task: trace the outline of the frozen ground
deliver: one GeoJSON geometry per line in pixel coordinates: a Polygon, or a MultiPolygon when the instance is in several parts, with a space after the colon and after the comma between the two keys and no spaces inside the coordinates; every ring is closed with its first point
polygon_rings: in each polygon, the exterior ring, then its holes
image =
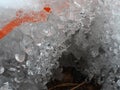
{"type": "Polygon", "coordinates": [[[58,1],[54,0],[47,0],[45,3],[44,0],[38,0],[27,2],[27,0],[20,0],[19,2],[16,0],[5,0],[0,2],[0,25],[1,29],[8,21],[10,21],[15,18],[16,10],[22,9],[27,12],[33,10],[37,11],[42,8],[48,1],[50,5],[53,11],[48,17],[47,22],[25,23],[18,27],[8,35],[4,38],[0,40],[0,86],[1,86],[0,90],[38,90],[47,89],[45,85],[51,77],[55,69],[59,67],[59,62],[57,61],[61,54],[65,51],[73,53],[78,60],[75,60],[75,64],[79,64],[75,67],[83,73],[88,75],[90,80],[93,77],[97,77],[98,83],[103,84],[102,90],[120,90],[120,69],[119,67],[120,63],[119,59],[120,55],[120,30],[119,32],[120,26],[120,0],[66,0],[62,0],[58,1]]]}

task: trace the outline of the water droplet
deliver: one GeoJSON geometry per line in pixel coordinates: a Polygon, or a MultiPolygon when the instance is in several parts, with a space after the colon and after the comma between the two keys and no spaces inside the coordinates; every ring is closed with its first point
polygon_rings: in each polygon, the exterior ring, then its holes
{"type": "Polygon", "coordinates": [[[15,54],[15,59],[19,62],[23,62],[25,59],[25,54],[15,54]]]}
{"type": "Polygon", "coordinates": [[[16,83],[20,83],[20,81],[16,78],[14,78],[14,79],[16,83]]]}
{"type": "Polygon", "coordinates": [[[36,45],[40,47],[40,46],[43,44],[39,43],[36,45]]]}
{"type": "Polygon", "coordinates": [[[96,50],[92,50],[91,53],[92,57],[97,57],[99,54],[100,53],[96,50]]]}
{"type": "Polygon", "coordinates": [[[120,80],[117,81],[118,86],[120,86],[120,80]]]}
{"type": "Polygon", "coordinates": [[[4,67],[0,66],[0,74],[3,74],[5,70],[4,67]]]}
{"type": "Polygon", "coordinates": [[[113,51],[115,55],[116,54],[117,56],[118,52],[118,49],[114,49],[113,51]]]}
{"type": "Polygon", "coordinates": [[[16,68],[9,68],[9,71],[11,71],[15,72],[16,70],[16,68]]]}

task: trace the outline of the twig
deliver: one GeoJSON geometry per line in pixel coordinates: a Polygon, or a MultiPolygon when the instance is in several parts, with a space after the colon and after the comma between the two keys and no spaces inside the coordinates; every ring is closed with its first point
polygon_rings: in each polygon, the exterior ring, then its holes
{"type": "Polygon", "coordinates": [[[79,84],[71,89],[69,90],[74,90],[79,87],[83,86],[85,83],[86,82],[83,82],[79,84]]]}
{"type": "Polygon", "coordinates": [[[74,86],[78,85],[78,83],[62,83],[64,84],[60,84],[53,87],[48,90],[53,90],[53,89],[61,87],[74,86]]]}

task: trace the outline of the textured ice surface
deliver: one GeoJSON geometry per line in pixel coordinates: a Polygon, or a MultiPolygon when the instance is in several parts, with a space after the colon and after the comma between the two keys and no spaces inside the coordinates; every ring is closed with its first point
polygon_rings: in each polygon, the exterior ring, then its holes
{"type": "Polygon", "coordinates": [[[74,1],[64,0],[59,1],[53,0],[54,1],[48,0],[45,3],[44,0],[37,0],[41,5],[38,4],[38,7],[36,7],[36,4],[32,4],[33,0],[29,2],[22,0],[19,2],[16,0],[7,2],[7,0],[3,1],[1,1],[0,8],[1,13],[0,14],[0,27],[1,29],[8,23],[16,18],[16,13],[18,10],[22,10],[26,13],[33,11],[38,12],[36,11],[42,10],[45,5],[45,4],[49,4],[52,10],[52,14],[51,12],[48,17],[46,22],[24,23],[21,25],[17,27],[10,33],[2,39],[0,41],[0,62],[1,66],[0,71],[2,75],[1,76],[5,78],[1,80],[0,85],[2,89],[4,88],[8,89],[8,88],[10,84],[11,89],[20,90],[31,90],[46,89],[45,85],[49,80],[51,76],[54,71],[54,69],[58,68],[59,64],[57,60],[61,55],[64,50],[65,52],[68,47],[69,47],[69,43],[68,43],[71,38],[71,36],[75,34],[80,28],[81,24],[78,19],[79,15],[79,8],[81,7],[76,7],[76,5],[72,2],[74,1]],[[8,84],[3,85],[5,84],[3,83],[8,82],[8,84]],[[30,3],[30,5],[26,5],[30,3]],[[25,3],[22,2],[24,1],[25,3]],[[13,4],[16,3],[15,5],[13,4]]]}
{"type": "Polygon", "coordinates": [[[80,61],[75,61],[80,63],[77,69],[81,70],[83,72],[88,75],[89,75],[90,78],[94,77],[99,78],[98,82],[103,84],[103,86],[102,90],[120,90],[119,84],[120,76],[120,54],[120,30],[120,1],[118,0],[98,0],[98,4],[95,18],[89,27],[87,28],[83,26],[83,29],[81,28],[80,32],[76,35],[74,43],[76,43],[71,46],[71,51],[79,60],[80,61]],[[89,32],[84,32],[87,31],[89,32]],[[84,63],[83,61],[84,59],[84,63]]]}
{"type": "Polygon", "coordinates": [[[0,28],[1,28],[16,17],[16,11],[23,9],[26,13],[33,11],[37,11],[42,10],[44,6],[49,4],[52,10],[48,17],[46,22],[24,23],[16,28],[8,35],[0,40],[0,86],[1,86],[0,90],[12,90],[31,90],[48,89],[44,85],[48,82],[51,76],[55,69],[59,67],[59,64],[57,60],[61,55],[65,51],[69,51],[73,53],[79,60],[74,62],[80,62],[77,68],[82,72],[88,75],[90,79],[93,77],[98,77],[98,82],[103,84],[103,90],[120,90],[120,69],[119,67],[120,63],[119,59],[120,57],[119,52],[120,54],[120,30],[119,32],[120,26],[120,1],[118,0],[59,0],[30,0],[29,2],[26,0],[5,0],[0,2],[0,28]]]}
{"type": "Polygon", "coordinates": [[[0,8],[4,8],[9,9],[7,8],[12,9],[24,9],[22,8],[27,9],[29,9],[38,8],[42,6],[42,3],[37,3],[40,1],[38,0],[29,0],[29,2],[26,0],[18,0],[20,1],[16,0],[1,0],[0,3],[0,8]],[[35,5],[34,6],[34,4],[35,4],[35,5]]]}

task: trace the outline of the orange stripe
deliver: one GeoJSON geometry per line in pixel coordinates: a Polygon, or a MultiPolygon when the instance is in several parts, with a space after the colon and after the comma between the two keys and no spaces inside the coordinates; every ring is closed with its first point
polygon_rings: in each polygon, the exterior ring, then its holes
{"type": "MultiPolygon", "coordinates": [[[[47,18],[51,11],[51,8],[49,7],[44,7],[44,9],[42,11],[38,12],[32,12],[28,14],[27,14],[20,18],[20,17],[17,18],[17,17],[16,18],[16,19],[13,20],[3,27],[0,31],[0,39],[1,39],[11,32],[13,29],[19,26],[23,23],[28,22],[43,22],[47,20],[47,18]]],[[[17,15],[15,16],[18,16],[19,16],[17,12],[17,15]]]]}

